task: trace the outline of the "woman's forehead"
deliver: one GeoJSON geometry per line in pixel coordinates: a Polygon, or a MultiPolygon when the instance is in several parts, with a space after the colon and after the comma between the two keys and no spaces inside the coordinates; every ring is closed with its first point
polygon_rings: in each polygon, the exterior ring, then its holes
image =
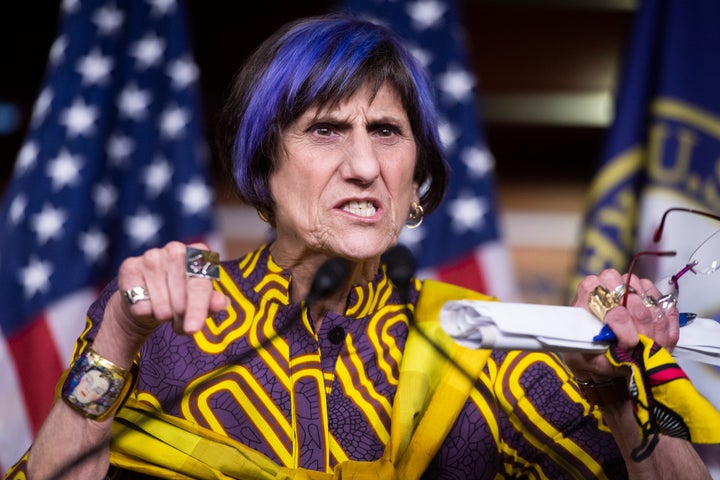
{"type": "Polygon", "coordinates": [[[366,82],[360,88],[343,98],[333,101],[317,102],[308,107],[301,117],[321,117],[329,114],[336,113],[343,110],[351,104],[358,102],[362,105],[366,105],[370,108],[375,105],[382,104],[384,108],[396,106],[399,112],[406,113],[402,100],[396,88],[391,84],[387,82],[377,87],[370,82],[366,82]]]}

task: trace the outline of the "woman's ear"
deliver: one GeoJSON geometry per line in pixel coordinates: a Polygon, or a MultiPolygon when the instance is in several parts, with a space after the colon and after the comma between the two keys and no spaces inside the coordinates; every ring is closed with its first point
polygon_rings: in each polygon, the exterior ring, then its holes
{"type": "Polygon", "coordinates": [[[419,185],[417,182],[413,182],[413,197],[412,202],[419,204],[420,202],[419,185]]]}

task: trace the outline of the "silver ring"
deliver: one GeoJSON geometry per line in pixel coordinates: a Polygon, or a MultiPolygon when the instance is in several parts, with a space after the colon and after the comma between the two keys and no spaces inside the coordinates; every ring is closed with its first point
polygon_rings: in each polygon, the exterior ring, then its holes
{"type": "Polygon", "coordinates": [[[677,302],[677,298],[672,294],[667,294],[660,297],[657,301],[658,305],[664,310],[668,310],[676,306],[677,302]]]}
{"type": "Polygon", "coordinates": [[[186,272],[188,276],[215,280],[219,280],[219,254],[213,251],[200,249],[192,247],[187,247],[186,252],[186,272]]]}
{"type": "Polygon", "coordinates": [[[150,300],[150,296],[144,286],[138,286],[127,290],[122,291],[122,294],[127,301],[132,305],[140,301],[150,300]]]}
{"type": "MultiPolygon", "coordinates": [[[[614,288],[612,292],[613,295],[618,302],[622,299],[625,293],[625,284],[623,283],[614,288]]],[[[636,293],[635,289],[631,286],[630,286],[628,291],[632,294],[632,293],[636,293]]]]}
{"type": "Polygon", "coordinates": [[[647,307],[654,307],[658,306],[658,302],[656,298],[651,295],[647,294],[643,294],[641,297],[644,305],[647,307]]]}

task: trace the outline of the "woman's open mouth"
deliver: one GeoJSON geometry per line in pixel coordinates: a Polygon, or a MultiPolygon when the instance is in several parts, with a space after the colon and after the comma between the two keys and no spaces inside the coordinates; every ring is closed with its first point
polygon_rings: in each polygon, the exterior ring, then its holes
{"type": "Polygon", "coordinates": [[[371,202],[366,200],[364,201],[351,201],[342,206],[342,210],[360,217],[372,217],[377,211],[377,207],[371,202]]]}

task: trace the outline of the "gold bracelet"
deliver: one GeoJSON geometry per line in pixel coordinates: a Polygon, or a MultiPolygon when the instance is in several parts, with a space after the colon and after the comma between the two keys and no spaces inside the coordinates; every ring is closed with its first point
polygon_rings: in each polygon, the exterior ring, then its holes
{"type": "Polygon", "coordinates": [[[592,404],[601,407],[628,400],[630,396],[627,377],[610,377],[598,383],[591,379],[576,379],[577,382],[587,401],[592,404]]]}
{"type": "Polygon", "coordinates": [[[66,372],[61,391],[61,396],[66,404],[87,418],[100,421],[114,414],[121,405],[133,382],[128,381],[129,371],[104,358],[88,347],[66,372]]]}

